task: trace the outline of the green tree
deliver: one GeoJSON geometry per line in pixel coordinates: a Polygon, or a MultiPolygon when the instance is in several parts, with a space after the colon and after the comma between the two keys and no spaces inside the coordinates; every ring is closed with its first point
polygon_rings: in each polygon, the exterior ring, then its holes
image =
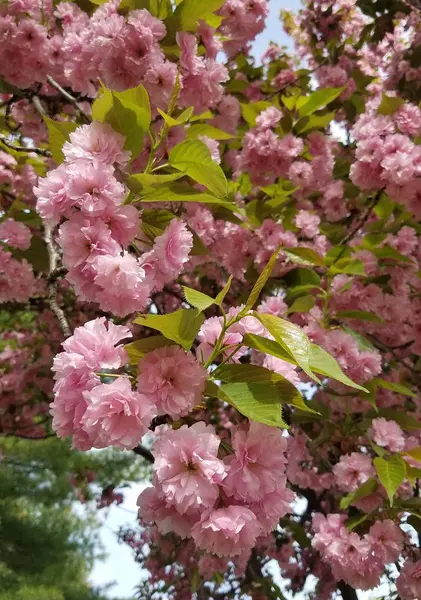
{"type": "Polygon", "coordinates": [[[38,441],[4,438],[0,442],[5,457],[0,466],[0,600],[103,600],[103,593],[92,588],[87,579],[95,558],[100,558],[101,552],[96,533],[98,521],[93,501],[85,504],[86,510],[75,512],[73,508],[76,499],[91,500],[100,494],[100,490],[110,485],[123,487],[129,481],[142,476],[142,462],[134,455],[104,451],[84,454],[72,451],[67,442],[53,437],[38,441]]]}

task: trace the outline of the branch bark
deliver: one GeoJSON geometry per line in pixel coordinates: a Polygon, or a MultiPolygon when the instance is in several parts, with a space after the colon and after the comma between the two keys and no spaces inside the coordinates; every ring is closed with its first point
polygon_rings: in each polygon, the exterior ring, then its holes
{"type": "MultiPolygon", "coordinates": [[[[72,333],[69,323],[64,312],[58,304],[57,299],[57,285],[56,280],[48,282],[48,295],[50,307],[57,319],[65,337],[70,337],[72,333]]],[[[49,272],[50,276],[57,270],[58,254],[55,248],[52,236],[52,228],[46,224],[44,238],[46,244],[49,257],[49,272]]]]}
{"type": "Polygon", "coordinates": [[[6,136],[0,133],[0,140],[2,144],[8,148],[18,152],[33,153],[42,156],[47,157],[51,157],[51,153],[47,150],[42,149],[38,148],[30,148],[23,146],[16,145],[8,141],[6,136]]]}
{"type": "Polygon", "coordinates": [[[154,457],[152,453],[146,448],[140,444],[138,446],[132,449],[133,452],[138,455],[143,457],[146,460],[152,464],[154,463],[154,457]]]}
{"type": "Polygon", "coordinates": [[[91,119],[80,106],[76,98],[69,93],[48,74],[47,79],[50,85],[56,89],[68,102],[74,106],[80,115],[87,124],[91,123],[91,119]]]}

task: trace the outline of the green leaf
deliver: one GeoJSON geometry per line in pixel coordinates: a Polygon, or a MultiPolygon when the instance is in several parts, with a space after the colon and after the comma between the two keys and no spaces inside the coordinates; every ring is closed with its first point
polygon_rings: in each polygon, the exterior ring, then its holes
{"type": "Polygon", "coordinates": [[[397,111],[404,103],[404,99],[399,97],[395,97],[389,96],[383,93],[381,102],[377,111],[380,115],[391,115],[397,111]]]}
{"type": "Polygon", "coordinates": [[[183,177],[183,173],[175,172],[177,173],[165,174],[158,174],[140,173],[132,175],[128,177],[127,184],[128,188],[132,191],[136,193],[140,193],[145,189],[153,189],[160,185],[171,182],[175,181],[183,177]]]}
{"type": "Polygon", "coordinates": [[[339,88],[326,88],[318,90],[314,92],[306,99],[305,103],[300,106],[299,111],[300,117],[311,115],[319,109],[326,106],[337,98],[341,94],[345,87],[341,87],[339,88]]]}
{"type": "Polygon", "coordinates": [[[92,106],[92,115],[95,120],[108,123],[112,126],[114,130],[122,134],[125,138],[125,148],[132,153],[132,158],[136,157],[142,149],[145,135],[149,129],[151,120],[151,112],[149,98],[147,91],[142,85],[129,89],[122,92],[111,91],[103,86],[101,94],[95,101],[92,106]]]}
{"type": "Polygon", "coordinates": [[[174,16],[176,17],[179,30],[183,31],[196,32],[200,20],[210,21],[209,25],[215,22],[211,17],[214,17],[213,13],[220,9],[224,2],[224,0],[183,0],[177,7],[174,16]]]}
{"type": "Polygon", "coordinates": [[[235,205],[228,201],[209,194],[200,192],[187,185],[180,183],[172,183],[160,186],[153,190],[146,190],[144,194],[142,194],[142,201],[147,202],[194,202],[219,206],[220,206],[232,212],[239,210],[235,205]]]}
{"type": "Polygon", "coordinates": [[[314,380],[319,381],[312,371],[309,363],[311,352],[311,343],[304,331],[298,326],[288,321],[279,318],[273,315],[265,314],[254,312],[254,315],[263,325],[280,345],[286,349],[293,357],[301,368],[314,380]]]}
{"type": "Polygon", "coordinates": [[[140,315],[133,321],[137,324],[160,331],[165,337],[181,345],[185,350],[189,351],[206,317],[198,309],[180,309],[172,313],[164,315],[140,315]]]}
{"type": "Polygon", "coordinates": [[[421,462],[421,446],[419,446],[408,450],[404,450],[403,452],[404,454],[409,456],[420,462],[421,462]]]}
{"type": "Polygon", "coordinates": [[[79,126],[74,122],[58,122],[44,115],[44,120],[47,126],[49,134],[49,145],[54,160],[57,164],[61,164],[64,160],[64,156],[62,150],[64,143],[69,140],[70,134],[79,126]]]}
{"type": "Polygon", "coordinates": [[[204,311],[215,303],[215,300],[209,296],[201,292],[185,286],[183,286],[184,297],[189,304],[201,311],[204,311]]]}
{"type": "Polygon", "coordinates": [[[169,162],[173,167],[189,176],[195,181],[207,187],[211,192],[217,196],[226,196],[228,192],[228,187],[225,175],[221,168],[212,158],[208,147],[202,142],[198,140],[189,140],[179,144],[172,149],[169,154],[169,162]]]}
{"type": "Polygon", "coordinates": [[[240,105],[243,119],[252,127],[254,127],[256,123],[256,119],[259,114],[264,110],[272,106],[271,102],[263,101],[259,101],[247,104],[242,102],[240,105]]]}
{"type": "Polygon", "coordinates": [[[406,475],[406,463],[399,455],[391,455],[388,459],[377,457],[373,461],[379,479],[386,491],[389,499],[390,505],[393,506],[393,501],[394,495],[401,484],[404,480],[406,475]]]}
{"type": "Polygon", "coordinates": [[[204,123],[202,123],[190,126],[187,130],[187,135],[188,139],[195,139],[201,136],[206,136],[212,139],[220,141],[224,140],[228,140],[237,137],[234,135],[229,133],[208,124],[204,123]]]}
{"type": "Polygon", "coordinates": [[[309,248],[282,248],[282,250],[290,260],[294,263],[306,266],[314,265],[324,267],[325,263],[323,257],[313,250],[309,248]]]}
{"type": "Polygon", "coordinates": [[[313,296],[309,295],[305,295],[297,298],[288,309],[288,313],[302,313],[309,312],[315,305],[315,300],[313,296]]]}
{"type": "Polygon", "coordinates": [[[411,259],[396,250],[392,247],[387,245],[380,248],[376,248],[370,249],[375,256],[380,259],[388,259],[393,260],[399,262],[410,263],[414,262],[411,259]]]}
{"type": "Polygon", "coordinates": [[[230,288],[232,281],[233,277],[231,275],[224,287],[218,294],[215,299],[215,304],[221,307],[226,295],[228,292],[230,288]]]}
{"type": "Polygon", "coordinates": [[[273,340],[254,334],[246,334],[243,339],[244,345],[259,351],[276,357],[296,365],[297,364],[295,360],[290,353],[277,342],[273,340]]]}
{"type": "Polygon", "coordinates": [[[182,125],[187,121],[188,121],[191,116],[194,109],[191,107],[184,111],[176,118],[169,115],[163,111],[159,108],[157,109],[159,113],[162,117],[169,128],[182,125]]]}
{"type": "Polygon", "coordinates": [[[378,323],[384,323],[383,319],[377,315],[368,311],[352,310],[348,310],[346,311],[338,311],[335,315],[339,318],[347,318],[378,323]]]}
{"type": "Polygon", "coordinates": [[[365,276],[365,267],[363,262],[359,259],[345,258],[341,258],[331,265],[329,271],[333,274],[337,274],[342,273],[352,275],[358,275],[365,276]]]}
{"type": "Polygon", "coordinates": [[[290,392],[289,387],[284,390],[279,383],[277,385],[262,383],[257,383],[239,382],[226,384],[220,387],[220,392],[228,403],[234,406],[243,415],[254,421],[277,427],[288,428],[282,417],[282,411],[281,394],[284,394],[284,401],[286,401],[286,395],[290,392]]]}
{"type": "Polygon", "coordinates": [[[377,377],[372,380],[377,386],[394,392],[412,397],[416,397],[418,395],[409,388],[403,384],[389,381],[377,377]]]}
{"type": "Polygon", "coordinates": [[[312,343],[311,346],[310,367],[316,372],[327,377],[332,378],[350,387],[358,389],[365,392],[367,391],[365,388],[355,383],[345,375],[336,360],[322,348],[312,343]]]}
{"type": "Polygon", "coordinates": [[[241,312],[246,315],[253,307],[259,298],[260,294],[268,280],[272,272],[279,255],[280,249],[280,245],[272,255],[268,262],[260,274],[257,280],[252,289],[248,299],[244,308],[241,312]]]}
{"type": "Polygon", "coordinates": [[[370,478],[364,483],[355,491],[348,494],[342,498],[340,502],[340,506],[341,510],[346,510],[351,504],[355,504],[359,500],[375,492],[378,486],[377,482],[375,478],[370,478]]]}
{"type": "Polygon", "coordinates": [[[173,345],[174,342],[162,336],[154,336],[146,338],[124,345],[124,347],[129,357],[129,365],[137,365],[142,358],[148,353],[158,348],[166,346],[173,345]]]}
{"type": "Polygon", "coordinates": [[[325,129],[336,116],[336,112],[330,112],[323,115],[314,115],[314,114],[309,117],[304,117],[298,121],[294,127],[295,131],[300,134],[316,129],[325,129]]]}

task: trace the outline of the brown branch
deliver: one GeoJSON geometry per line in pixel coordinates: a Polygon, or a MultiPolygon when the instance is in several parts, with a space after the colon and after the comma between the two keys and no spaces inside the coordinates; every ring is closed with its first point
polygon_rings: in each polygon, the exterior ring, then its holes
{"type": "Polygon", "coordinates": [[[55,88],[68,102],[74,106],[80,115],[85,121],[88,125],[91,121],[91,119],[89,116],[80,106],[76,98],[73,96],[61,86],[49,75],[47,75],[47,80],[51,86],[55,88]]]}
{"type": "Polygon", "coordinates": [[[143,457],[144,459],[153,464],[155,459],[153,455],[150,451],[140,444],[138,446],[132,449],[133,452],[138,455],[143,457]]]}
{"type": "Polygon", "coordinates": [[[47,150],[42,149],[38,148],[27,148],[29,147],[15,145],[8,141],[6,136],[0,133],[0,142],[8,148],[18,152],[33,153],[41,156],[48,157],[52,157],[51,153],[47,150]]]}
{"type": "Polygon", "coordinates": [[[46,114],[46,112],[43,106],[39,97],[35,95],[32,95],[30,99],[35,108],[41,117],[43,119],[46,114]]]}
{"type": "Polygon", "coordinates": [[[349,585],[342,581],[338,583],[338,588],[341,593],[343,600],[358,600],[358,597],[356,592],[354,588],[350,587],[349,585]]]}
{"type": "MultiPolygon", "coordinates": [[[[48,284],[48,295],[50,307],[52,311],[55,315],[66,338],[71,336],[72,332],[64,312],[59,306],[57,300],[57,286],[56,281],[50,281],[48,284]]],[[[49,269],[50,277],[57,270],[58,255],[55,248],[52,236],[52,228],[46,224],[44,238],[46,244],[49,257],[49,269]]]]}
{"type": "Polygon", "coordinates": [[[357,224],[343,239],[340,243],[340,245],[344,245],[351,241],[360,230],[366,223],[370,217],[376,205],[379,201],[382,190],[380,190],[372,200],[364,214],[361,219],[357,224]]]}

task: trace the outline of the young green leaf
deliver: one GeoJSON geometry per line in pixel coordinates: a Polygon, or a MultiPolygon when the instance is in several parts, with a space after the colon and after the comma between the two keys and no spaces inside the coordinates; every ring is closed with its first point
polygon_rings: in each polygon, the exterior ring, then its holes
{"type": "Polygon", "coordinates": [[[291,363],[297,365],[297,363],[292,355],[282,346],[277,342],[273,340],[254,334],[246,334],[243,339],[244,345],[264,353],[269,354],[276,357],[291,363]]]}
{"type": "Polygon", "coordinates": [[[221,307],[224,300],[230,288],[232,281],[233,277],[231,275],[224,287],[218,294],[215,299],[215,304],[221,307]]]}
{"type": "Polygon", "coordinates": [[[201,292],[185,286],[183,286],[183,290],[184,296],[187,302],[194,307],[201,311],[205,310],[214,304],[214,299],[207,295],[201,292]]]}
{"type": "Polygon", "coordinates": [[[177,145],[170,151],[169,158],[169,162],[173,167],[189,176],[195,181],[205,186],[214,194],[222,197],[227,195],[228,191],[227,181],[224,173],[220,166],[212,159],[210,152],[206,145],[202,142],[198,140],[188,140],[177,145]]]}
{"type": "Polygon", "coordinates": [[[279,318],[273,315],[265,314],[254,312],[254,316],[259,320],[279,344],[287,350],[293,357],[301,368],[314,380],[319,381],[312,371],[310,365],[310,359],[312,351],[310,341],[302,328],[288,321],[279,318]]]}
{"type": "Polygon", "coordinates": [[[253,307],[257,301],[263,288],[267,282],[272,272],[279,255],[280,249],[280,245],[272,255],[268,262],[260,274],[251,292],[244,308],[241,312],[246,315],[253,307]]]}
{"type": "Polygon", "coordinates": [[[184,31],[195,32],[199,25],[199,21],[203,20],[212,26],[218,27],[218,21],[215,21],[216,15],[212,14],[220,9],[224,2],[224,0],[184,0],[180,3],[179,3],[175,12],[175,17],[179,26],[179,30],[184,31]]]}
{"type": "Polygon", "coordinates": [[[416,397],[418,395],[413,392],[410,388],[400,383],[388,381],[378,377],[371,380],[379,387],[401,394],[412,397],[416,397]]]}
{"type": "Polygon", "coordinates": [[[363,262],[359,259],[346,258],[342,258],[333,263],[329,270],[333,274],[337,274],[341,273],[345,274],[365,276],[365,267],[363,262]]]}
{"type": "Polygon", "coordinates": [[[282,250],[290,260],[294,263],[299,264],[305,266],[314,266],[312,265],[323,267],[325,266],[325,262],[322,256],[317,253],[313,250],[308,248],[282,248],[282,250]]]}
{"type": "Polygon", "coordinates": [[[366,311],[352,310],[348,310],[346,311],[338,311],[335,315],[339,318],[346,318],[359,320],[372,322],[377,323],[384,323],[383,319],[374,313],[366,311]]]}
{"type": "Polygon", "coordinates": [[[174,342],[162,336],[152,336],[125,345],[124,347],[129,357],[129,365],[137,365],[142,358],[148,353],[158,348],[174,344],[174,342]]]}
{"type": "Polygon", "coordinates": [[[404,99],[399,97],[393,96],[389,96],[383,93],[381,102],[378,108],[377,112],[382,115],[391,115],[397,111],[404,103],[404,99]]]}
{"type": "Polygon", "coordinates": [[[220,392],[228,403],[232,405],[241,413],[245,416],[254,421],[277,427],[288,428],[282,417],[282,406],[281,397],[287,402],[292,393],[291,387],[296,390],[292,384],[287,385],[264,383],[239,382],[226,384],[220,387],[220,392]]]}
{"type": "Polygon", "coordinates": [[[104,87],[102,89],[102,94],[94,103],[92,107],[92,115],[95,120],[109,123],[114,129],[125,137],[125,148],[129,150],[134,158],[139,154],[142,149],[145,135],[149,129],[151,120],[151,112],[148,94],[143,85],[135,87],[121,92],[111,91],[104,87]]]}
{"type": "Polygon", "coordinates": [[[196,139],[201,136],[206,136],[212,139],[220,141],[227,140],[237,137],[234,135],[229,133],[210,125],[205,123],[191,125],[187,130],[187,135],[188,139],[196,139]]]}
{"type": "Polygon", "coordinates": [[[79,126],[74,122],[58,122],[44,115],[44,120],[47,126],[49,134],[49,146],[54,160],[58,165],[64,161],[64,156],[62,150],[64,143],[69,140],[70,134],[79,126]]]}
{"type": "Polygon", "coordinates": [[[298,313],[309,312],[315,305],[315,300],[313,296],[309,295],[305,295],[297,298],[288,309],[288,313],[298,313]]]}
{"type": "Polygon", "coordinates": [[[171,184],[157,186],[156,189],[150,190],[149,189],[142,193],[142,201],[147,202],[167,202],[171,201],[176,202],[195,202],[223,207],[225,209],[231,212],[235,212],[239,209],[233,204],[227,200],[217,197],[207,193],[203,193],[196,190],[189,186],[182,183],[169,183],[171,184]]]}
{"type": "Polygon", "coordinates": [[[140,193],[144,190],[152,190],[158,186],[167,183],[175,181],[183,177],[183,173],[177,172],[176,173],[166,174],[158,174],[140,173],[129,176],[126,182],[129,189],[136,193],[140,193]]]}
{"type": "Polygon", "coordinates": [[[365,482],[355,491],[348,494],[342,498],[340,502],[340,506],[341,510],[346,510],[350,505],[367,496],[375,492],[378,486],[377,482],[375,478],[370,478],[365,482]]]}
{"type": "Polygon", "coordinates": [[[181,345],[186,351],[190,349],[205,318],[205,317],[198,309],[180,309],[172,313],[164,315],[154,315],[150,314],[140,315],[134,320],[135,323],[149,328],[158,330],[167,338],[181,345]]]}
{"type": "Polygon", "coordinates": [[[367,392],[365,388],[355,383],[345,375],[336,360],[322,348],[314,344],[311,344],[310,363],[311,369],[318,373],[327,377],[332,378],[350,387],[358,389],[362,391],[367,392]]]}
{"type": "Polygon", "coordinates": [[[344,89],[343,86],[339,88],[326,88],[318,90],[312,93],[299,108],[298,111],[301,117],[311,115],[318,110],[326,106],[337,98],[341,94],[344,89]]]}
{"type": "Polygon", "coordinates": [[[390,505],[393,506],[393,499],[396,492],[399,487],[404,480],[406,475],[406,463],[399,455],[391,455],[388,459],[377,457],[373,461],[379,479],[386,491],[389,499],[390,505]]]}

